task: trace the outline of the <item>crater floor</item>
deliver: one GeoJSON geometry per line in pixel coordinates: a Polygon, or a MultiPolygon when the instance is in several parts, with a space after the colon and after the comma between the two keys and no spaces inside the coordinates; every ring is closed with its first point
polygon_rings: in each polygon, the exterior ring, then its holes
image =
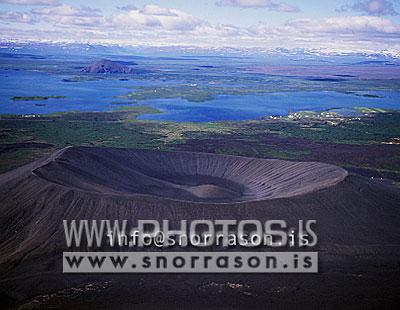
{"type": "Polygon", "coordinates": [[[343,180],[347,175],[346,170],[332,165],[314,162],[296,162],[268,159],[261,159],[200,153],[178,152],[166,152],[142,150],[103,148],[71,147],[63,150],[52,156],[44,163],[32,171],[35,175],[46,180],[60,185],[85,191],[108,194],[131,195],[148,195],[184,201],[229,202],[240,202],[273,199],[293,196],[311,192],[334,185],[343,180]]]}

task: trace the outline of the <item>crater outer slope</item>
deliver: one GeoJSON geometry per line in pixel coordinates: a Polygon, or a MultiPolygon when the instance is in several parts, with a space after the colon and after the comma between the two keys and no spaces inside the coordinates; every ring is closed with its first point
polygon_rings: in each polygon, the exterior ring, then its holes
{"type": "Polygon", "coordinates": [[[334,185],[341,181],[348,175],[344,169],[332,165],[314,162],[293,162],[278,160],[248,158],[244,157],[184,152],[163,152],[157,151],[102,148],[72,147],[63,150],[46,162],[32,170],[35,175],[50,182],[76,189],[92,192],[108,194],[133,195],[149,195],[178,200],[201,202],[236,202],[266,200],[294,196],[311,192],[334,185]]]}
{"type": "MultiPolygon", "coordinates": [[[[0,297],[16,305],[31,298],[59,291],[85,283],[110,280],[113,286],[105,296],[102,292],[96,295],[96,305],[104,306],[107,302],[124,300],[132,302],[126,309],[137,304],[145,276],[97,275],[80,274],[66,275],[62,273],[62,253],[71,251],[65,240],[64,221],[95,220],[127,220],[127,227],[135,227],[140,219],[168,220],[172,228],[179,228],[180,220],[261,220],[285,220],[288,229],[298,230],[300,221],[316,220],[315,230],[318,237],[318,258],[322,267],[319,274],[310,276],[288,275],[238,275],[241,283],[252,283],[255,292],[265,292],[255,299],[256,308],[265,308],[266,303],[273,300],[277,287],[294,287],[286,296],[278,296],[280,300],[294,300],[295,305],[282,308],[310,309],[310,300],[314,300],[314,308],[335,309],[349,308],[348,301],[359,303],[353,296],[363,296],[365,303],[370,303],[371,291],[380,303],[386,296],[388,286],[381,283],[394,283],[393,288],[398,284],[398,265],[400,254],[400,190],[393,184],[356,175],[334,166],[320,163],[302,163],[208,154],[104,148],[70,147],[0,176],[0,297]],[[304,306],[298,307],[297,302],[303,298],[304,306]],[[125,286],[127,294],[121,293],[120,288],[125,286]]],[[[187,301],[200,300],[209,306],[215,302],[208,293],[202,297],[198,290],[204,283],[232,281],[232,275],[146,275],[147,291],[152,293],[143,301],[150,306],[158,298],[168,305],[176,306],[168,294],[186,294],[187,301]]],[[[230,293],[220,294],[217,298],[237,304],[230,293]]],[[[268,246],[256,249],[267,253],[271,250],[268,246]]],[[[248,295],[241,300],[248,306],[248,295]]],[[[398,293],[390,295],[397,300],[398,293]]],[[[117,305],[108,308],[125,308],[117,305]]],[[[77,249],[87,251],[87,246],[77,249]]],[[[94,250],[110,250],[106,247],[94,250]]],[[[246,250],[234,247],[230,250],[246,250]]],[[[192,250],[188,247],[181,250],[192,250]]]]}

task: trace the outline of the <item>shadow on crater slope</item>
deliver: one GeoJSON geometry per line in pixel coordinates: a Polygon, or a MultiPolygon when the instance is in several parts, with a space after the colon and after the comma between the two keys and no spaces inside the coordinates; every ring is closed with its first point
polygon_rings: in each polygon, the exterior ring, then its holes
{"type": "MultiPolygon", "coordinates": [[[[4,174],[0,175],[0,297],[15,306],[43,294],[48,294],[83,284],[109,280],[113,283],[109,290],[94,294],[92,308],[106,304],[111,308],[131,309],[132,304],[137,308],[151,309],[156,301],[164,308],[176,309],[183,304],[190,305],[194,301],[207,310],[215,305],[229,309],[253,305],[255,309],[276,308],[317,309],[345,309],[351,302],[361,309],[386,303],[387,298],[398,299],[400,241],[400,192],[398,188],[387,183],[351,174],[336,166],[314,162],[306,163],[206,154],[103,148],[72,147],[55,152],[50,156],[4,174]],[[139,219],[169,220],[172,227],[177,227],[180,220],[232,220],[255,219],[262,221],[271,220],[286,220],[288,229],[297,227],[299,220],[317,220],[317,227],[320,274],[311,276],[287,275],[145,275],[66,275],[62,273],[62,252],[70,250],[66,247],[63,220],[82,220],[128,220],[129,226],[139,219]],[[236,295],[232,298],[231,293],[217,292],[212,286],[203,293],[198,289],[212,283],[224,283],[233,281],[251,285],[251,295],[236,295]],[[124,301],[126,307],[118,307],[124,301]],[[283,287],[287,293],[280,293],[283,287]]],[[[64,303],[85,306],[85,292],[79,300],[67,297],[64,303]]],[[[268,247],[255,250],[268,251],[268,247]]]]}
{"type": "Polygon", "coordinates": [[[97,148],[67,148],[55,154],[46,162],[33,169],[33,174],[50,182],[72,188],[96,193],[126,195],[149,195],[178,200],[200,202],[238,202],[273,199],[293,196],[307,193],[331,186],[343,180],[347,175],[346,170],[331,165],[313,162],[296,162],[196,153],[172,152],[158,152],[143,150],[132,150],[97,148]]]}

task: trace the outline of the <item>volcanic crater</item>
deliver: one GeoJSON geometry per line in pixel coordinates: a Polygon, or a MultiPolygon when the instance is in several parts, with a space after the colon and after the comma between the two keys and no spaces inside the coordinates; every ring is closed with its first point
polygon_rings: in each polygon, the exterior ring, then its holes
{"type": "Polygon", "coordinates": [[[46,180],[66,187],[95,193],[124,195],[147,195],[190,202],[227,203],[266,200],[294,196],[311,192],[334,185],[343,180],[347,175],[346,170],[332,165],[313,162],[293,162],[269,159],[261,159],[201,153],[177,152],[157,152],[145,150],[137,150],[102,148],[70,147],[56,153],[32,171],[34,175],[46,180]]]}
{"type": "MultiPolygon", "coordinates": [[[[278,219],[286,220],[288,229],[297,227],[300,220],[313,220],[317,222],[319,260],[322,266],[320,274],[307,277],[276,275],[240,275],[240,282],[253,283],[255,292],[272,292],[278,287],[292,287],[297,293],[293,299],[291,291],[286,300],[292,300],[296,309],[299,298],[304,298],[304,309],[309,309],[309,300],[318,295],[324,303],[337,299],[335,290],[340,284],[347,299],[343,303],[359,293],[367,296],[380,286],[379,277],[352,277],[355,273],[369,275],[377,270],[387,282],[382,270],[389,273],[398,268],[400,229],[400,191],[396,185],[383,181],[348,173],[343,169],[332,165],[313,162],[295,162],[198,153],[88,147],[70,147],[57,151],[49,156],[0,175],[0,293],[0,298],[14,305],[36,297],[79,285],[104,280],[104,276],[81,274],[65,276],[62,272],[62,252],[72,250],[66,246],[63,221],[82,220],[127,220],[131,226],[139,219],[167,220],[176,228],[182,219],[192,221],[200,219],[240,221],[247,219],[267,220],[278,219]]],[[[151,292],[147,300],[159,299],[163,303],[170,298],[170,292],[183,297],[190,305],[195,300],[210,305],[209,295],[205,298],[199,295],[198,287],[211,282],[231,281],[232,275],[169,275],[156,275],[125,277],[110,274],[107,278],[115,284],[108,291],[95,294],[97,306],[116,301],[113,308],[130,309],[139,297],[135,293],[151,292]],[[125,300],[127,307],[119,307],[120,300],[125,300]]],[[[273,295],[266,293],[253,300],[262,309],[273,295]]],[[[237,300],[226,294],[217,296],[221,303],[230,302],[235,305],[237,300]]],[[[241,301],[248,306],[248,295],[241,301]]],[[[333,309],[344,308],[336,305],[333,309]]],[[[269,251],[268,247],[259,250],[269,251]]]]}

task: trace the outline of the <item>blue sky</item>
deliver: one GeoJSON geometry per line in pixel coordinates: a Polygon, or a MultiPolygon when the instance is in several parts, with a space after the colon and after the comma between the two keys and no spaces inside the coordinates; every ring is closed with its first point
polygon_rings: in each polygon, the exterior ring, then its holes
{"type": "MultiPolygon", "coordinates": [[[[89,0],[84,2],[87,6],[104,8],[104,11],[113,11],[118,6],[134,5],[137,7],[142,7],[147,4],[155,4],[166,7],[175,8],[189,13],[214,23],[230,23],[244,26],[248,26],[257,22],[263,22],[267,21],[276,24],[282,23],[288,19],[298,16],[330,16],[335,15],[335,8],[346,3],[346,1],[337,1],[336,5],[333,1],[328,1],[324,2],[316,0],[301,1],[297,0],[290,0],[285,2],[301,7],[303,12],[299,14],[295,13],[290,14],[283,12],[274,12],[267,9],[260,8],[250,9],[239,9],[235,7],[220,7],[215,5],[216,0],[172,0],[168,1],[160,0],[148,1],[144,0],[130,1],[123,0],[113,1],[103,1],[89,0]]],[[[65,3],[80,5],[83,1],[75,0],[65,1],[65,3]]]]}
{"type": "Polygon", "coordinates": [[[370,51],[377,50],[400,51],[400,1],[382,0],[341,0],[333,1],[311,0],[304,1],[296,0],[156,0],[118,0],[114,1],[98,0],[0,0],[0,40],[23,40],[109,43],[125,45],[190,45],[206,47],[233,47],[248,48],[255,47],[269,49],[281,47],[288,48],[332,49],[342,51],[370,51]]]}
{"type": "MultiPolygon", "coordinates": [[[[268,22],[277,25],[284,22],[288,19],[310,17],[317,18],[344,15],[335,10],[339,8],[356,2],[357,1],[340,0],[336,1],[310,0],[289,0],[284,2],[302,9],[296,13],[291,13],[272,11],[266,8],[242,9],[235,7],[220,7],[215,5],[216,0],[155,0],[151,1],[141,0],[116,0],[112,1],[104,0],[64,0],[63,3],[75,6],[85,6],[102,9],[105,14],[117,11],[117,7],[127,6],[132,5],[139,8],[147,4],[156,4],[163,7],[175,8],[189,13],[214,23],[230,23],[244,26],[248,26],[260,22],[268,22]]],[[[10,4],[0,2],[1,10],[15,10],[22,11],[35,6],[17,6],[10,4]]],[[[393,1],[393,6],[400,12],[400,1],[393,1]]],[[[360,15],[359,12],[348,11],[346,15],[360,15]]],[[[399,16],[387,16],[393,20],[399,20],[399,16]]]]}

